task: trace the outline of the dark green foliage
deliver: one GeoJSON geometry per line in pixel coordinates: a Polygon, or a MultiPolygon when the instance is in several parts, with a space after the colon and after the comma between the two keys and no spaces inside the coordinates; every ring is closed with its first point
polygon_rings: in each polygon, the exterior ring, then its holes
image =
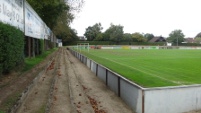
{"type": "Polygon", "coordinates": [[[111,24],[109,28],[105,31],[106,36],[109,36],[109,40],[115,42],[117,43],[115,44],[119,44],[122,40],[123,34],[124,34],[123,27],[124,26],[118,25],[111,24]]]}
{"type": "MultiPolygon", "coordinates": [[[[4,42],[2,38],[2,34],[0,34],[0,76],[2,74],[3,68],[3,62],[2,64],[3,58],[3,53],[2,55],[3,51],[3,49],[2,45],[3,47],[3,42],[4,42]]],[[[0,31],[1,33],[1,29],[0,31]]]]}
{"type": "Polygon", "coordinates": [[[0,24],[0,57],[0,73],[7,73],[15,67],[18,66],[23,63],[24,57],[23,53],[24,51],[24,37],[23,32],[19,30],[12,26],[1,23],[0,24]]]}
{"type": "MultiPolygon", "coordinates": [[[[72,42],[67,45],[77,45],[77,43],[89,43],[91,45],[115,45],[118,43],[111,41],[74,41],[76,42],[72,42]]],[[[117,44],[119,45],[146,45],[150,46],[151,45],[160,46],[164,46],[165,43],[163,42],[149,43],[151,42],[134,42],[122,41],[117,44]]]]}
{"type": "Polygon", "coordinates": [[[150,39],[154,38],[154,35],[149,33],[147,33],[144,35],[144,39],[145,37],[147,41],[152,40],[150,39]]]}
{"type": "Polygon", "coordinates": [[[84,35],[87,39],[89,41],[98,40],[102,40],[102,32],[101,31],[103,28],[101,24],[102,23],[96,23],[95,25],[91,26],[88,27],[88,29],[87,27],[85,32],[84,35]]]}
{"type": "Polygon", "coordinates": [[[167,37],[168,42],[172,42],[174,44],[181,44],[184,40],[185,35],[183,34],[182,30],[175,30],[170,33],[168,39],[167,37]]]}
{"type": "Polygon", "coordinates": [[[132,34],[131,33],[131,38],[133,42],[145,42],[146,40],[143,35],[137,32],[132,34]]]}
{"type": "Polygon", "coordinates": [[[201,32],[199,33],[195,36],[195,38],[200,37],[201,37],[201,32]]]}

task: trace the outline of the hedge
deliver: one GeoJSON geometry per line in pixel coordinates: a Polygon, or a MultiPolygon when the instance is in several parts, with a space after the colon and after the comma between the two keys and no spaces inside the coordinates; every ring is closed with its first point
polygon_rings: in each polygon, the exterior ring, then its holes
{"type": "MultiPolygon", "coordinates": [[[[77,45],[79,43],[89,43],[90,45],[141,45],[156,46],[162,46],[166,45],[166,42],[157,42],[153,43],[149,42],[123,42],[123,41],[118,43],[118,44],[116,42],[108,41],[76,41],[68,43],[68,45],[77,45]]],[[[201,44],[193,43],[184,43],[184,44],[182,43],[178,45],[181,46],[201,46],[201,44]]],[[[175,44],[171,45],[174,46],[178,46],[175,44]]]]}
{"type": "Polygon", "coordinates": [[[24,36],[23,32],[16,28],[7,24],[1,23],[0,21],[0,75],[2,75],[2,73],[6,73],[10,72],[10,70],[14,69],[16,67],[20,66],[24,60],[24,36]]]}
{"type": "Polygon", "coordinates": [[[123,42],[123,41],[118,43],[118,44],[116,42],[110,41],[77,41],[69,43],[69,45],[77,45],[77,43],[89,43],[90,45],[158,45],[162,46],[166,43],[162,42],[153,43],[147,42],[123,42]]]}

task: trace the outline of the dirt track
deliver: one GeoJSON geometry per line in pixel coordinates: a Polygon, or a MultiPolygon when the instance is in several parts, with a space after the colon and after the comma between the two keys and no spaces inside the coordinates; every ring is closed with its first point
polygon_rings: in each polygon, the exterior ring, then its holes
{"type": "Polygon", "coordinates": [[[52,60],[50,64],[43,74],[39,77],[29,92],[27,96],[21,105],[17,110],[17,113],[36,113],[40,112],[55,113],[132,113],[132,111],[124,102],[105,86],[105,84],[100,80],[84,65],[69,53],[65,48],[61,48],[57,54],[52,60]]]}

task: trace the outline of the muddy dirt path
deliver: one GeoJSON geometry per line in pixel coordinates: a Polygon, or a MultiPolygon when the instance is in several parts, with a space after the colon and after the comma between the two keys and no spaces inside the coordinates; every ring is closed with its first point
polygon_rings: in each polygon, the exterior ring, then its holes
{"type": "MultiPolygon", "coordinates": [[[[56,68],[58,64],[60,57],[57,52],[57,55],[49,62],[49,66],[44,70],[45,72],[41,75],[37,77],[37,80],[33,85],[24,101],[20,107],[17,111],[17,113],[38,113],[44,111],[45,111],[47,105],[48,99],[50,92],[50,91],[52,84],[54,81],[55,74],[57,69],[56,68]]],[[[60,48],[59,53],[61,50],[60,48]]]]}
{"type": "Polygon", "coordinates": [[[69,51],[62,47],[57,54],[50,63],[45,73],[40,76],[39,75],[37,80],[17,111],[17,113],[37,113],[41,112],[52,113],[132,113],[132,111],[119,97],[115,95],[115,93],[109,90],[103,82],[99,79],[83,64],[73,56],[71,55],[69,51]]]}

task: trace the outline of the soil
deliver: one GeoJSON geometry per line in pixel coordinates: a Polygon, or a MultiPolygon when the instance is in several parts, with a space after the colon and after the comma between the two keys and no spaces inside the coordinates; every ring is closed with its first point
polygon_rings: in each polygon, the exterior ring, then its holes
{"type": "Polygon", "coordinates": [[[0,82],[0,110],[6,101],[12,96],[17,93],[27,92],[22,102],[20,103],[15,111],[17,113],[41,113],[45,112],[50,113],[134,113],[115,93],[108,89],[106,85],[99,79],[83,64],[73,56],[70,53],[66,48],[61,48],[51,55],[43,62],[34,68],[30,71],[25,73],[20,76],[8,76],[11,78],[6,78],[0,82]],[[28,85],[29,87],[27,91],[28,85]]]}

